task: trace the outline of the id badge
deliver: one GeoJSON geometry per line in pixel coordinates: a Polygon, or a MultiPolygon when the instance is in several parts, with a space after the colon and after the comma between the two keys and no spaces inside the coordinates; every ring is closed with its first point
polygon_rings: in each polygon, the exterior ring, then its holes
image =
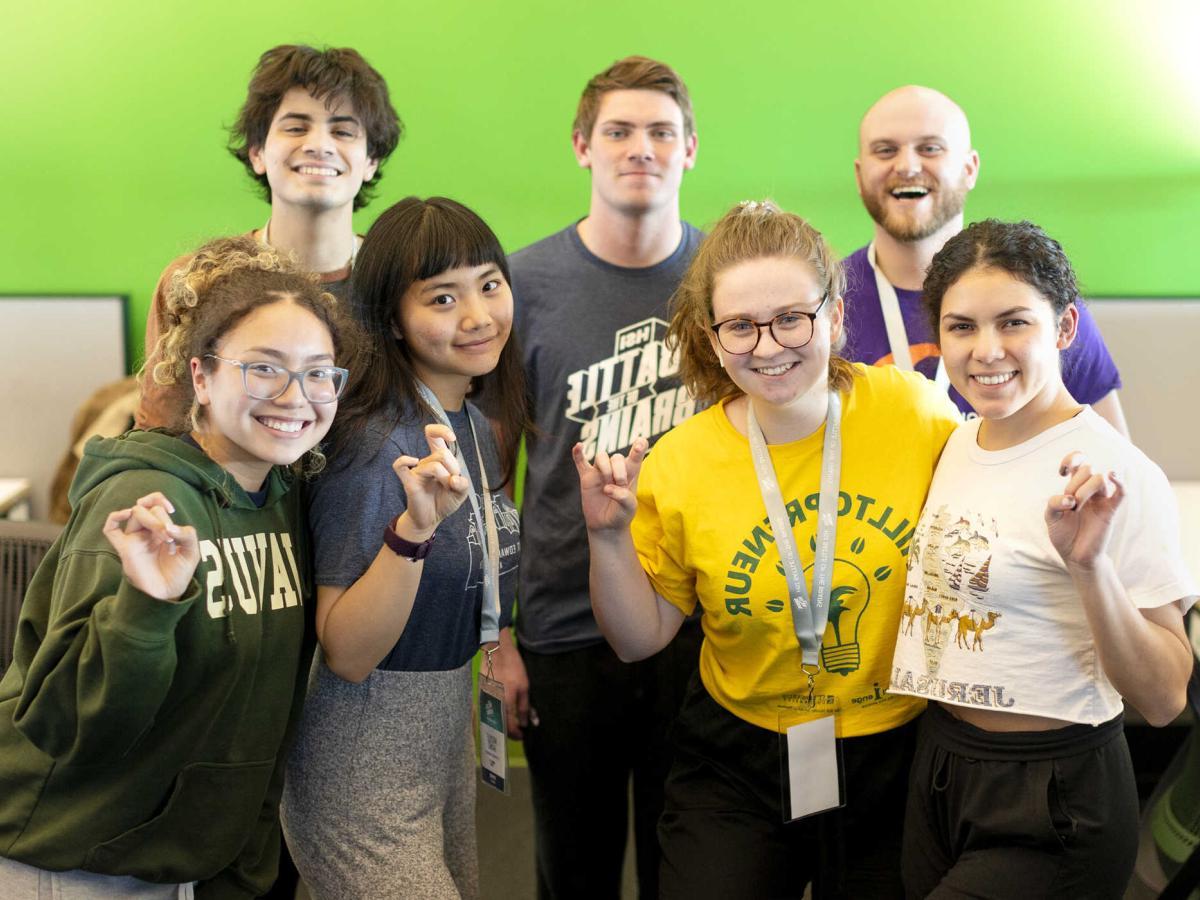
{"type": "Polygon", "coordinates": [[[842,755],[835,734],[835,716],[827,715],[788,727],[785,732],[780,734],[781,760],[782,805],[784,822],[792,821],[840,807],[845,804],[842,755]]]}
{"type": "Polygon", "coordinates": [[[479,678],[479,725],[481,778],[484,783],[505,794],[511,793],[507,778],[507,751],[503,684],[490,678],[481,672],[479,678]]]}

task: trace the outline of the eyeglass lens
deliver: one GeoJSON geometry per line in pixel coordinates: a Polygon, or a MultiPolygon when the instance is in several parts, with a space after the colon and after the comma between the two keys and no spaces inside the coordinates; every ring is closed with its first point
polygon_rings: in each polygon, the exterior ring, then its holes
{"type": "Polygon", "coordinates": [[[727,352],[737,354],[752,352],[758,344],[763,328],[768,328],[775,342],[782,347],[794,349],[806,345],[813,337],[813,320],[803,313],[795,312],[786,312],[775,317],[768,323],[759,324],[752,321],[739,319],[726,321],[718,327],[717,336],[722,346],[727,352]]]}
{"type": "Polygon", "coordinates": [[[243,369],[246,393],[253,399],[273,400],[285,393],[292,380],[299,380],[304,397],[312,403],[328,403],[338,398],[346,376],[340,371],[331,367],[319,367],[297,373],[267,365],[249,365],[243,369]]]}

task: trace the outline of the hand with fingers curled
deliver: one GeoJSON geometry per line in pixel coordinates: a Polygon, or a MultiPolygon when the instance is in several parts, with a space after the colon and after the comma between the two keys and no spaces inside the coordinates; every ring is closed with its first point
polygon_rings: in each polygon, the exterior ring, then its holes
{"type": "Polygon", "coordinates": [[[184,595],[197,567],[200,557],[197,534],[192,526],[175,524],[170,517],[175,511],[173,504],[159,491],[140,498],[132,507],[111,512],[104,523],[103,533],[120,558],[125,576],[133,587],[158,600],[175,601],[184,595]]]}
{"type": "Polygon", "coordinates": [[[1087,570],[1093,568],[1105,554],[1115,515],[1124,497],[1124,489],[1115,472],[1093,472],[1084,453],[1072,452],[1063,459],[1059,472],[1068,479],[1062,492],[1048,499],[1045,515],[1049,537],[1068,568],[1087,570]]]}
{"type": "Polygon", "coordinates": [[[424,457],[400,456],[393,463],[393,469],[401,481],[407,500],[407,508],[401,519],[407,518],[409,537],[425,538],[431,535],[441,522],[455,511],[467,499],[470,483],[462,472],[457,457],[451,448],[457,439],[448,425],[430,424],[425,426],[425,437],[430,452],[424,457]]]}
{"type": "Polygon", "coordinates": [[[589,463],[585,458],[582,443],[577,443],[571,450],[580,481],[582,507],[587,529],[592,532],[619,531],[629,528],[637,509],[636,481],[649,446],[646,438],[636,437],[627,456],[618,453],[611,456],[599,450],[593,462],[589,463]]]}

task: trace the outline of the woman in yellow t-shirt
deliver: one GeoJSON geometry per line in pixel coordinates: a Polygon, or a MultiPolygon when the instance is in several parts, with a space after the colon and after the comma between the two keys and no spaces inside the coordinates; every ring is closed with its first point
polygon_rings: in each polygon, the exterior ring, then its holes
{"type": "Polygon", "coordinates": [[[705,637],[698,672],[675,727],[675,756],[660,824],[662,897],[800,897],[811,881],[814,897],[900,897],[899,848],[912,729],[922,701],[886,694],[895,639],[905,607],[905,558],[936,461],[958,416],[944,392],[919,374],[850,364],[836,355],[843,342],[843,270],[822,237],[803,220],[767,202],[749,202],[731,209],[702,244],[675,297],[668,335],[685,386],[708,408],[665,434],[648,457],[646,441],[637,441],[628,458],[574,450],[591,553],[591,596],[596,617],[611,646],[628,662],[662,650],[699,603],[705,637]],[[838,800],[836,762],[841,757],[843,807],[817,813],[838,800]],[[784,819],[808,811],[815,813],[787,824],[784,819]]]}

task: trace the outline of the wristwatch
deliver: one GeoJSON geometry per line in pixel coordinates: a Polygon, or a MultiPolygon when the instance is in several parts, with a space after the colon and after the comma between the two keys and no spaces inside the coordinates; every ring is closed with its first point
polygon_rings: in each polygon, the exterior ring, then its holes
{"type": "Polygon", "coordinates": [[[436,536],[436,532],[425,540],[420,542],[410,541],[398,535],[395,530],[395,526],[398,522],[399,515],[385,526],[383,537],[384,543],[396,554],[413,562],[425,559],[430,551],[436,536]]]}

